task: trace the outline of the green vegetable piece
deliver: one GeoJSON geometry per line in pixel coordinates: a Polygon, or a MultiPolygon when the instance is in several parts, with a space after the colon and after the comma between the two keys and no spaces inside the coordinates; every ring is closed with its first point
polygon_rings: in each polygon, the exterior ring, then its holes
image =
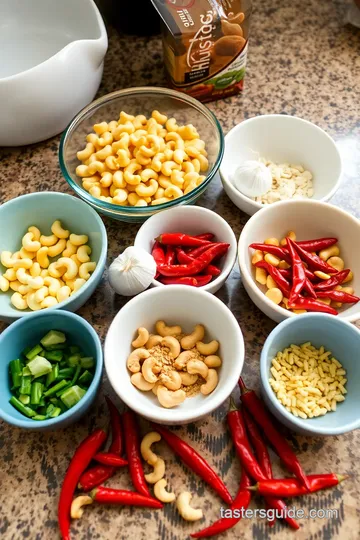
{"type": "Polygon", "coordinates": [[[45,351],[43,355],[45,358],[52,362],[61,362],[63,358],[64,354],[63,351],[59,350],[52,350],[48,351],[45,351]]]}
{"type": "Polygon", "coordinates": [[[46,402],[44,397],[43,394],[40,400],[39,405],[41,407],[42,407],[46,406],[46,402]]]}
{"type": "Polygon", "coordinates": [[[80,353],[82,352],[80,347],[75,345],[69,347],[70,354],[75,354],[80,353]]]}
{"type": "Polygon", "coordinates": [[[51,403],[47,406],[46,410],[46,414],[48,417],[52,413],[55,408],[54,404],[51,403]]]}
{"type": "Polygon", "coordinates": [[[21,403],[25,405],[28,405],[30,402],[30,395],[20,394],[18,398],[21,403]]]}
{"type": "Polygon", "coordinates": [[[13,385],[15,388],[20,387],[21,383],[21,379],[22,375],[23,365],[20,359],[16,359],[12,361],[11,361],[9,366],[13,385]]]}
{"type": "Polygon", "coordinates": [[[29,368],[27,367],[29,366],[25,366],[22,371],[22,375],[24,376],[28,376],[31,375],[31,372],[29,368]]]}
{"type": "Polygon", "coordinates": [[[80,361],[80,364],[82,368],[86,369],[90,369],[94,367],[95,366],[95,362],[93,357],[82,357],[80,361]]]}
{"type": "Polygon", "coordinates": [[[34,382],[32,385],[31,390],[31,405],[39,405],[40,401],[43,391],[43,386],[42,384],[38,382],[34,382]]]}
{"type": "Polygon", "coordinates": [[[48,418],[44,415],[36,414],[33,418],[33,420],[42,421],[47,419],[48,418]]]}
{"type": "Polygon", "coordinates": [[[56,330],[50,330],[40,341],[43,347],[48,348],[56,345],[63,344],[66,342],[66,337],[64,333],[56,330]]]}
{"type": "Polygon", "coordinates": [[[88,387],[92,381],[93,377],[93,374],[87,370],[85,370],[79,378],[78,380],[78,384],[88,387]]]}
{"type": "Polygon", "coordinates": [[[71,379],[73,376],[75,372],[75,368],[69,367],[65,367],[67,368],[61,369],[59,371],[57,380],[67,379],[71,379]]]}
{"type": "Polygon", "coordinates": [[[78,353],[70,356],[69,357],[67,361],[67,362],[70,367],[72,367],[76,366],[80,364],[81,358],[79,354],[78,353]]]}
{"type": "Polygon", "coordinates": [[[21,379],[21,383],[19,391],[20,394],[30,395],[31,393],[31,385],[32,377],[30,376],[22,376],[21,379]]]}
{"type": "Polygon", "coordinates": [[[24,405],[14,396],[12,396],[9,401],[16,409],[24,415],[30,418],[35,416],[37,414],[31,408],[24,405]]]}
{"type": "Polygon", "coordinates": [[[69,409],[76,405],[82,398],[85,395],[86,391],[78,386],[76,385],[70,388],[63,393],[61,397],[62,402],[65,404],[68,409],[69,409]]]}
{"type": "Polygon", "coordinates": [[[76,368],[73,378],[71,382],[72,385],[74,385],[78,379],[81,371],[82,369],[80,365],[79,364],[76,368]]]}
{"type": "Polygon", "coordinates": [[[51,372],[47,374],[45,386],[48,387],[56,381],[54,380],[57,380],[59,372],[59,366],[60,365],[56,364],[52,367],[52,371],[51,372]]]}
{"type": "Polygon", "coordinates": [[[53,386],[45,392],[43,393],[44,397],[54,396],[53,395],[57,392],[69,384],[69,381],[65,380],[60,381],[60,382],[53,386]]]}
{"type": "Polygon", "coordinates": [[[21,354],[26,358],[26,355],[29,354],[27,353],[31,351],[32,347],[29,346],[27,347],[23,350],[21,354]]]}
{"type": "Polygon", "coordinates": [[[46,349],[48,351],[61,350],[65,350],[67,348],[67,344],[65,343],[58,343],[60,344],[51,345],[47,346],[46,349]]]}
{"type": "Polygon", "coordinates": [[[62,394],[72,386],[72,385],[71,381],[67,381],[68,384],[61,389],[56,393],[56,396],[60,398],[62,394]]]}
{"type": "Polygon", "coordinates": [[[39,344],[36,345],[36,346],[32,348],[27,352],[25,356],[26,356],[27,360],[31,361],[32,360],[43,351],[42,346],[39,344]]]}
{"type": "Polygon", "coordinates": [[[63,410],[59,407],[55,408],[54,409],[50,415],[51,418],[54,418],[60,415],[62,411],[63,410]]]}
{"type": "Polygon", "coordinates": [[[42,377],[42,376],[47,374],[51,372],[52,370],[52,366],[50,362],[46,359],[45,358],[40,356],[36,356],[32,361],[28,363],[28,367],[30,371],[34,378],[42,377]]]}

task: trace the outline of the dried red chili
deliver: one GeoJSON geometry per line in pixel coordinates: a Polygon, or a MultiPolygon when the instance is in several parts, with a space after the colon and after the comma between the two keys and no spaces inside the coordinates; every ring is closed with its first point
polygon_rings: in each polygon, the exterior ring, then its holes
{"type": "Polygon", "coordinates": [[[104,465],[109,465],[109,466],[118,468],[121,467],[128,465],[128,461],[122,458],[118,455],[114,453],[106,452],[100,452],[102,453],[98,453],[94,456],[94,460],[104,465]]]}
{"type": "Polygon", "coordinates": [[[295,248],[292,240],[289,237],[286,239],[292,262],[292,286],[289,298],[289,303],[294,302],[298,297],[306,285],[307,281],[306,277],[303,263],[295,248]]]}
{"type": "Polygon", "coordinates": [[[131,491],[115,489],[99,486],[90,492],[90,495],[93,500],[99,503],[120,505],[148,507],[161,509],[163,508],[163,504],[155,498],[131,491]]]}
{"type": "Polygon", "coordinates": [[[168,277],[179,277],[183,276],[185,277],[195,275],[199,273],[206,268],[215,257],[220,254],[224,254],[227,250],[229,248],[229,244],[223,243],[219,243],[210,248],[197,258],[189,264],[179,265],[163,265],[158,269],[161,274],[168,277]]]}
{"type": "Polygon", "coordinates": [[[315,285],[315,289],[316,291],[320,290],[324,291],[326,290],[330,290],[343,283],[344,281],[348,276],[350,272],[350,269],[346,269],[339,272],[333,276],[326,280],[320,282],[315,285]]]}
{"type": "Polygon", "coordinates": [[[195,247],[208,245],[212,243],[208,240],[202,239],[202,238],[181,233],[162,233],[156,240],[164,245],[172,245],[177,246],[181,245],[184,246],[195,247]]]}
{"type": "Polygon", "coordinates": [[[128,411],[123,414],[124,433],[126,433],[125,442],[125,446],[129,469],[133,485],[136,490],[143,495],[149,497],[150,493],[144,476],[144,472],[141,459],[140,451],[140,447],[138,435],[139,430],[137,425],[136,418],[133,412],[128,411]]]}
{"type": "Polygon", "coordinates": [[[176,254],[174,246],[170,245],[167,245],[166,248],[165,256],[165,260],[164,264],[167,265],[169,265],[174,264],[175,260],[175,256],[176,254]]]}
{"type": "Polygon", "coordinates": [[[285,297],[289,298],[291,290],[290,284],[282,274],[279,269],[262,260],[255,263],[255,266],[266,269],[277,285],[285,297]]]}
{"type": "Polygon", "coordinates": [[[311,240],[300,241],[296,241],[296,244],[306,251],[316,252],[327,248],[337,243],[339,239],[330,237],[328,238],[323,238],[311,240]]]}
{"type": "Polygon", "coordinates": [[[338,315],[338,312],[333,308],[317,300],[310,298],[306,298],[299,296],[295,301],[291,302],[289,301],[288,307],[292,309],[307,310],[317,312],[322,312],[334,315],[338,315]]]}
{"type": "Polygon", "coordinates": [[[286,248],[283,247],[260,243],[252,243],[249,247],[256,250],[260,250],[271,254],[276,256],[282,260],[284,260],[290,264],[292,263],[291,258],[289,252],[286,248]]]}
{"type": "Polygon", "coordinates": [[[159,280],[162,283],[166,285],[175,284],[179,284],[192,286],[196,287],[197,285],[197,279],[194,277],[160,277],[159,280]]]}
{"type": "Polygon", "coordinates": [[[313,253],[309,252],[304,249],[298,244],[289,239],[287,239],[288,243],[290,241],[292,245],[300,257],[304,261],[309,265],[311,269],[320,271],[324,272],[328,274],[333,274],[337,272],[337,270],[324,261],[317,255],[313,253]]]}
{"type": "MultiPolygon", "coordinates": [[[[308,493],[307,489],[296,479],[290,478],[273,479],[263,480],[248,489],[258,492],[261,495],[273,497],[291,497],[303,495],[308,493]]],[[[349,477],[348,475],[341,475],[333,473],[328,474],[312,475],[307,476],[311,493],[327,488],[335,486],[349,477]]]]}
{"type": "Polygon", "coordinates": [[[317,291],[317,294],[319,298],[329,298],[337,302],[346,303],[357,303],[360,299],[360,298],[354,295],[345,292],[340,290],[333,290],[331,291],[317,291]]]}

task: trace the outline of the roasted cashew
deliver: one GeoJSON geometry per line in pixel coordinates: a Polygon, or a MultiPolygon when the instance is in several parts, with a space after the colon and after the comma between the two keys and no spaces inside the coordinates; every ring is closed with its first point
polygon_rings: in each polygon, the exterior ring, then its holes
{"type": "Polygon", "coordinates": [[[89,505],[93,503],[93,500],[90,496],[86,495],[82,495],[77,497],[72,501],[70,514],[72,519],[78,519],[82,517],[84,510],[82,507],[85,505],[89,505]]]}
{"type": "Polygon", "coordinates": [[[155,326],[157,333],[163,337],[169,336],[173,336],[181,334],[182,332],[181,326],[177,325],[178,326],[166,326],[165,322],[160,320],[161,321],[157,321],[155,326]]]}
{"type": "Polygon", "coordinates": [[[42,309],[52,307],[58,304],[58,303],[57,299],[52,296],[47,296],[41,303],[41,305],[42,309]]]}
{"type": "Polygon", "coordinates": [[[203,395],[207,395],[211,393],[216,387],[218,383],[218,375],[216,369],[209,369],[208,372],[207,376],[205,377],[206,381],[206,383],[202,385],[201,384],[200,390],[203,395]]]}
{"type": "Polygon", "coordinates": [[[52,225],[51,228],[51,232],[59,238],[61,239],[65,239],[69,237],[70,233],[70,231],[63,228],[60,220],[56,220],[52,225]]]}
{"type": "Polygon", "coordinates": [[[152,465],[154,470],[150,473],[149,474],[145,474],[145,480],[149,483],[154,484],[156,483],[164,477],[165,471],[165,464],[164,460],[160,457],[158,455],[156,462],[152,465]]]}
{"type": "Polygon", "coordinates": [[[50,262],[48,257],[48,253],[49,249],[47,246],[43,246],[37,251],[36,255],[36,259],[40,266],[45,269],[49,267],[50,262]]]}
{"type": "Polygon", "coordinates": [[[212,341],[208,343],[203,343],[202,341],[198,341],[196,344],[196,348],[200,353],[201,354],[205,356],[214,355],[217,351],[219,347],[219,342],[215,340],[212,341]]]}
{"type": "Polygon", "coordinates": [[[143,438],[141,442],[140,448],[141,454],[143,458],[148,464],[153,465],[158,461],[158,457],[151,449],[152,444],[161,440],[161,435],[154,431],[153,431],[146,434],[143,438]]]}
{"type": "Polygon", "coordinates": [[[158,345],[162,342],[163,337],[159,335],[150,335],[148,340],[146,343],[146,348],[149,349],[150,349],[158,345]]]}
{"type": "Polygon", "coordinates": [[[50,276],[46,276],[44,279],[44,285],[48,286],[49,290],[49,294],[54,297],[56,297],[56,295],[61,286],[61,282],[57,278],[50,276]]]}
{"type": "Polygon", "coordinates": [[[87,244],[88,240],[88,236],[84,234],[83,235],[71,234],[70,235],[70,242],[74,245],[78,247],[83,245],[87,244]]]}
{"type": "Polygon", "coordinates": [[[215,355],[210,355],[206,357],[205,356],[204,363],[210,368],[216,368],[221,366],[222,364],[222,362],[219,356],[215,355]]]}
{"type": "Polygon", "coordinates": [[[161,373],[159,377],[161,384],[163,385],[170,390],[175,391],[180,389],[181,388],[182,380],[180,375],[177,371],[173,370],[174,371],[170,371],[170,373],[166,374],[165,373],[161,373]]]}
{"type": "Polygon", "coordinates": [[[143,327],[139,327],[137,331],[138,333],[138,337],[132,342],[132,346],[135,348],[140,348],[142,347],[148,342],[149,338],[149,333],[147,329],[143,327]]]}
{"type": "Polygon", "coordinates": [[[26,251],[35,252],[39,250],[41,246],[40,241],[34,240],[34,233],[32,232],[28,232],[23,236],[22,241],[22,245],[23,247],[26,251]]]}
{"type": "Polygon", "coordinates": [[[165,194],[165,197],[171,198],[175,199],[183,196],[184,194],[180,187],[174,185],[170,185],[172,186],[167,187],[164,194],[165,194]]]}
{"type": "Polygon", "coordinates": [[[141,371],[144,378],[147,382],[154,384],[158,379],[154,372],[154,369],[156,365],[156,360],[152,357],[150,356],[149,358],[145,359],[142,366],[141,371]]]}
{"type": "Polygon", "coordinates": [[[48,268],[49,275],[54,278],[60,279],[65,272],[66,272],[66,268],[57,264],[57,261],[50,263],[50,264],[48,268]]]}
{"type": "Polygon", "coordinates": [[[68,257],[62,257],[57,260],[55,264],[55,268],[59,268],[64,267],[66,268],[66,272],[62,275],[64,280],[68,280],[75,279],[78,273],[78,267],[75,261],[72,259],[68,257]]]}
{"type": "Polygon", "coordinates": [[[152,389],[152,392],[155,394],[153,395],[157,395],[158,385],[159,387],[160,383],[158,380],[154,385],[152,389]]]}
{"type": "Polygon", "coordinates": [[[34,226],[30,226],[27,231],[33,233],[33,239],[37,241],[41,240],[40,239],[41,234],[40,230],[36,227],[34,226]]]}
{"type": "Polygon", "coordinates": [[[190,386],[196,383],[198,376],[197,374],[190,374],[186,372],[179,372],[179,374],[181,378],[182,385],[186,386],[190,386]]]}
{"type": "Polygon", "coordinates": [[[127,366],[129,370],[133,373],[141,372],[140,371],[140,360],[144,360],[150,357],[150,353],[146,349],[140,348],[142,349],[137,349],[132,352],[129,356],[127,360],[127,366]]]}
{"type": "Polygon", "coordinates": [[[90,259],[89,255],[90,255],[92,251],[89,245],[81,245],[77,250],[76,254],[78,259],[81,263],[84,263],[90,261],[90,259]]]}
{"type": "Polygon", "coordinates": [[[66,249],[63,251],[62,256],[65,257],[70,257],[75,254],[77,253],[77,248],[76,246],[72,244],[70,240],[67,240],[66,245],[66,249]]]}
{"type": "Polygon", "coordinates": [[[15,260],[13,264],[13,268],[15,271],[20,268],[30,269],[32,267],[33,263],[31,259],[22,259],[18,260],[15,260]]]}
{"type": "Polygon", "coordinates": [[[183,337],[181,340],[181,347],[186,350],[188,350],[194,348],[196,343],[204,338],[205,333],[205,329],[203,325],[199,324],[197,324],[194,329],[192,333],[183,337]]]}
{"type": "Polygon", "coordinates": [[[137,388],[142,391],[149,391],[153,388],[154,384],[155,383],[150,383],[144,379],[143,375],[139,372],[133,374],[130,378],[131,383],[137,388]]]}
{"type": "Polygon", "coordinates": [[[32,293],[28,295],[26,299],[28,307],[33,311],[36,311],[42,309],[40,303],[36,302],[35,297],[35,293],[32,293]]]}
{"type": "Polygon", "coordinates": [[[152,197],[156,192],[158,188],[158,183],[155,179],[151,179],[148,181],[148,185],[147,185],[143,183],[136,186],[135,190],[138,196],[143,198],[146,197],[152,197]]]}
{"type": "Polygon", "coordinates": [[[52,246],[49,247],[48,252],[48,256],[51,257],[55,257],[59,255],[63,252],[66,247],[66,239],[64,238],[60,238],[56,244],[52,246]]]}
{"type": "Polygon", "coordinates": [[[186,366],[189,361],[194,358],[192,351],[184,351],[180,353],[180,354],[177,358],[174,363],[174,367],[179,370],[187,369],[186,368],[186,366]]]}
{"type": "Polygon", "coordinates": [[[2,275],[0,275],[0,290],[3,292],[7,292],[9,289],[9,281],[2,275]]]}
{"type": "Polygon", "coordinates": [[[61,288],[57,291],[56,298],[59,303],[60,303],[68,299],[71,294],[71,290],[70,287],[66,286],[59,287],[61,288]]]}
{"type": "MultiPolygon", "coordinates": [[[[20,258],[24,259],[25,258],[33,259],[36,257],[37,253],[38,252],[30,252],[26,250],[22,247],[19,252],[20,256],[20,258]]],[[[14,260],[16,260],[15,258],[14,260]]]]}
{"type": "Polygon", "coordinates": [[[96,262],[84,262],[86,263],[82,263],[79,268],[79,277],[83,279],[88,280],[90,277],[90,272],[92,272],[95,270],[96,266],[96,262]]]}
{"type": "Polygon", "coordinates": [[[166,491],[166,489],[167,481],[163,478],[154,484],[154,494],[157,499],[164,503],[169,503],[174,501],[176,497],[174,493],[166,491]]]}
{"type": "Polygon", "coordinates": [[[11,297],[11,302],[14,307],[19,310],[24,310],[28,308],[28,305],[26,299],[22,297],[22,295],[18,292],[14,292],[14,293],[11,297]]]}
{"type": "Polygon", "coordinates": [[[192,498],[191,492],[183,492],[177,497],[176,505],[180,515],[187,521],[197,521],[203,517],[203,513],[201,509],[195,509],[190,506],[190,502],[192,498]]]}
{"type": "Polygon", "coordinates": [[[128,184],[135,186],[141,183],[141,176],[139,175],[135,175],[134,173],[142,169],[142,166],[136,160],[132,160],[126,168],[125,167],[124,174],[124,178],[128,184]]]}
{"type": "Polygon", "coordinates": [[[205,380],[206,378],[209,370],[205,363],[200,360],[195,359],[189,361],[186,366],[187,372],[191,374],[197,374],[201,375],[205,380]]]}
{"type": "Polygon", "coordinates": [[[58,242],[58,237],[54,234],[49,236],[41,235],[40,238],[40,242],[42,245],[43,246],[50,247],[54,245],[58,242]]]}
{"type": "Polygon", "coordinates": [[[174,337],[172,336],[167,336],[162,339],[161,344],[163,346],[167,347],[170,351],[170,353],[174,359],[178,357],[180,353],[181,349],[179,341],[174,337]]]}
{"type": "Polygon", "coordinates": [[[180,404],[186,399],[186,393],[182,390],[172,391],[168,390],[165,386],[159,385],[157,389],[157,394],[156,394],[161,405],[166,408],[171,408],[180,404]]]}
{"type": "Polygon", "coordinates": [[[14,258],[13,259],[12,253],[9,251],[2,251],[1,254],[0,260],[2,265],[7,268],[12,268],[16,260],[19,260],[14,258]]]}

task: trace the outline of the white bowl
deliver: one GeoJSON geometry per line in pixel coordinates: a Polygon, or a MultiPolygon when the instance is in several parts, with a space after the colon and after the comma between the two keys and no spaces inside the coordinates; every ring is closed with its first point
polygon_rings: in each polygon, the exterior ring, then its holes
{"type": "MultiPolygon", "coordinates": [[[[350,268],[354,274],[354,279],[348,285],[354,288],[356,296],[360,294],[360,252],[358,248],[360,235],[360,221],[341,209],[327,203],[307,200],[297,200],[295,201],[284,201],[266,207],[259,213],[254,214],[246,224],[241,233],[238,249],[238,256],[242,282],[251,299],[263,313],[275,321],[280,322],[289,317],[297,317],[297,315],[273,303],[265,296],[266,288],[258,284],[255,280],[253,267],[251,263],[251,251],[249,245],[256,242],[262,243],[265,239],[270,237],[283,238],[290,229],[296,233],[298,240],[314,239],[324,237],[335,237],[339,239],[340,257],[345,261],[345,268],[350,268]]],[[[353,323],[360,318],[360,303],[356,304],[345,304],[340,308],[338,317],[353,323]]]]}
{"type": "MultiPolygon", "coordinates": [[[[217,292],[225,282],[235,263],[237,250],[237,243],[236,238],[231,228],[223,218],[214,212],[205,208],[194,206],[182,206],[163,211],[150,217],[141,227],[138,232],[135,239],[134,245],[142,248],[151,253],[156,237],[165,232],[180,232],[193,235],[205,233],[209,232],[215,235],[215,241],[231,244],[226,254],[219,263],[221,270],[221,274],[208,284],[199,288],[208,292],[213,293],[217,292]]],[[[151,284],[156,287],[169,287],[154,279],[151,284]]]]}
{"type": "Polygon", "coordinates": [[[16,2],[6,1],[1,3],[0,12],[1,27],[0,42],[1,59],[0,70],[0,146],[16,146],[38,142],[60,133],[80,110],[92,100],[100,84],[103,70],[103,61],[108,44],[105,26],[101,16],[93,0],[39,0],[32,2],[25,0],[17,0],[16,2]]]}
{"type": "Polygon", "coordinates": [[[241,330],[233,314],[218,298],[201,290],[179,285],[170,285],[166,287],[151,289],[133,298],[118,312],[109,329],[105,342],[105,366],[110,383],[117,394],[128,406],[139,414],[155,422],[172,425],[187,423],[198,420],[210,413],[224,402],[237,384],[244,363],[244,343],[241,330]],[[196,324],[203,323],[207,331],[206,339],[217,339],[220,343],[219,355],[222,359],[222,366],[218,369],[219,383],[215,390],[207,396],[200,394],[192,398],[188,398],[180,405],[171,409],[162,408],[153,392],[141,392],[130,383],[130,373],[126,366],[126,360],[132,349],[131,343],[135,336],[137,328],[143,326],[152,331],[157,320],[163,320],[169,325],[180,324],[185,333],[190,333],[196,324]]]}
{"type": "Polygon", "coordinates": [[[313,174],[314,195],[312,199],[326,201],[331,198],[339,187],[341,180],[342,165],[340,155],[335,143],[327,133],[314,124],[300,118],[291,116],[275,114],[254,117],[242,122],[234,127],[225,137],[225,150],[220,172],[224,190],[235,205],[247,214],[252,215],[265,206],[241,194],[232,183],[232,176],[236,167],[246,160],[264,157],[276,163],[288,162],[301,165],[313,174]]]}

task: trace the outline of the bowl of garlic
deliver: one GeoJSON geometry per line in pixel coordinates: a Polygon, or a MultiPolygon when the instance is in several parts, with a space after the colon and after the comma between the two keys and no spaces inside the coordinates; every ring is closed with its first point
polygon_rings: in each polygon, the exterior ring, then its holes
{"type": "Polygon", "coordinates": [[[54,192],[25,194],[2,205],[0,211],[0,319],[10,323],[22,317],[27,317],[43,309],[63,309],[76,312],[94,292],[101,279],[105,266],[107,250],[107,236],[105,227],[97,213],[88,205],[73,196],[54,192]]]}
{"type": "Polygon", "coordinates": [[[342,166],[340,154],[334,141],[326,132],[314,124],[297,117],[276,114],[253,117],[235,126],[226,136],[224,157],[220,169],[220,174],[225,192],[236,206],[247,214],[252,215],[263,207],[280,201],[308,199],[327,201],[333,196],[339,187],[341,180],[342,166]]]}

